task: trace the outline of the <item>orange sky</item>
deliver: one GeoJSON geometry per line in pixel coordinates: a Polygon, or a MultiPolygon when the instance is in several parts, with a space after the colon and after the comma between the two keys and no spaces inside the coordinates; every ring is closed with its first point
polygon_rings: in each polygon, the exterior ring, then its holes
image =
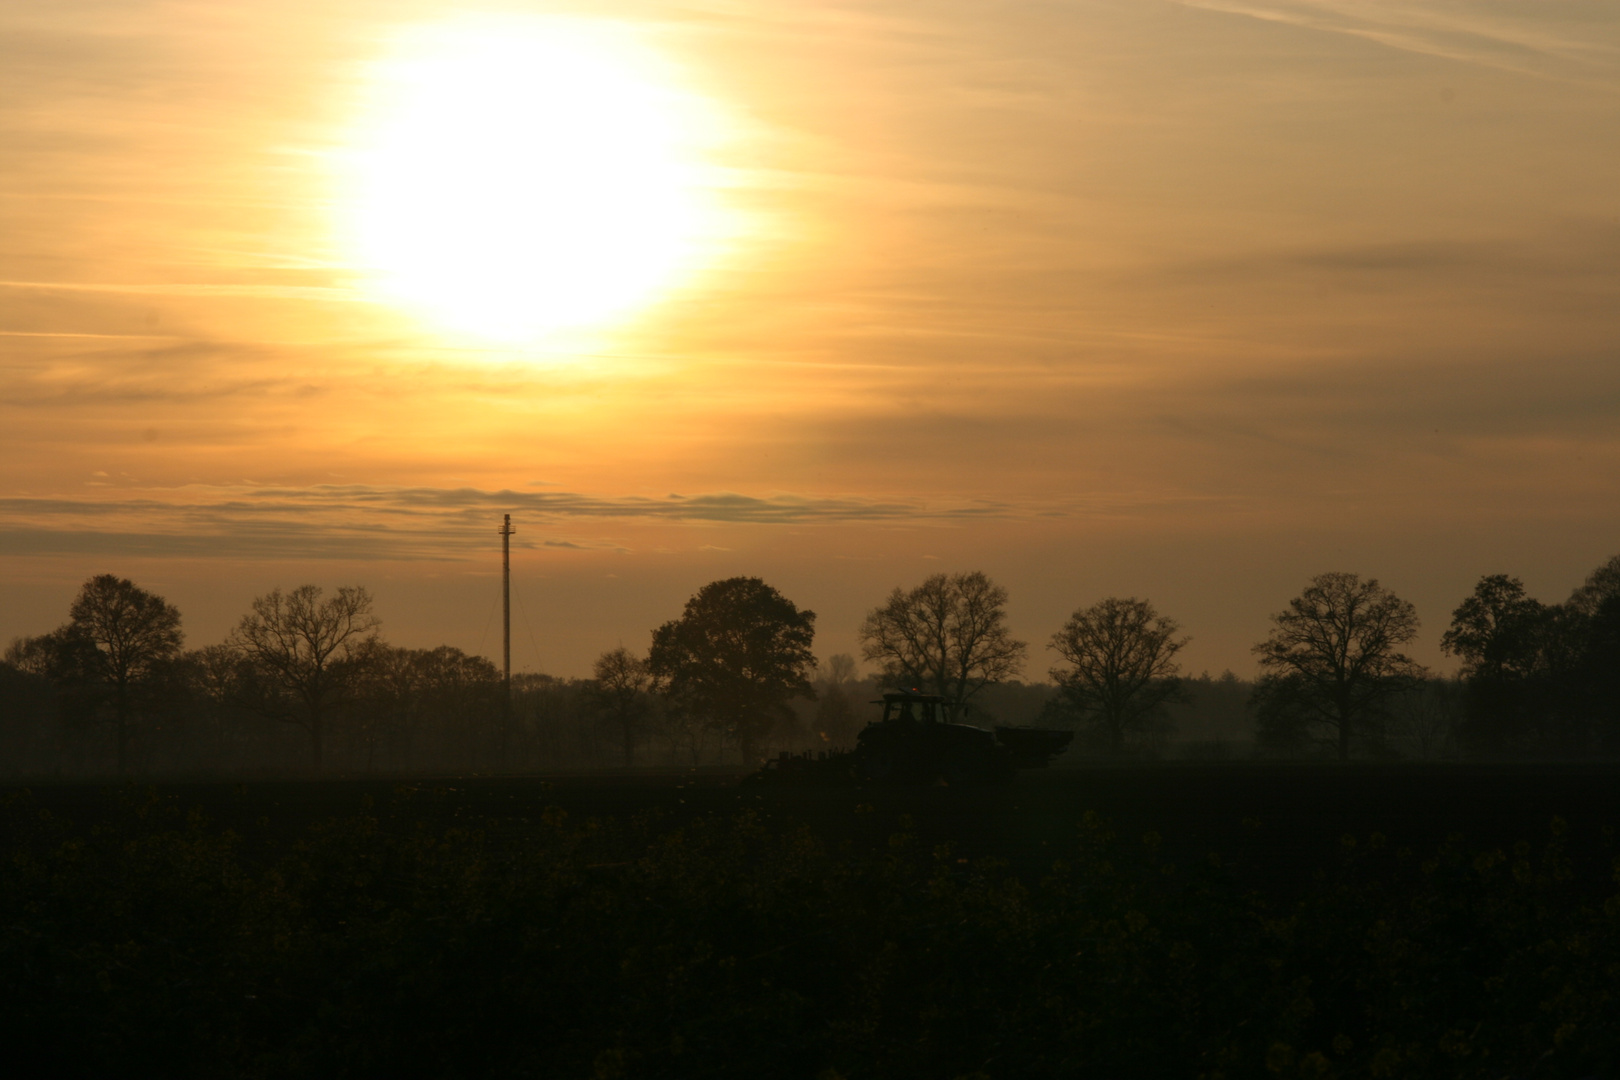
{"type": "Polygon", "coordinates": [[[1144,595],[1187,627],[1191,669],[1252,671],[1247,648],[1312,573],[1343,569],[1377,577],[1420,606],[1428,661],[1455,605],[1481,573],[1516,572],[1542,599],[1559,600],[1620,544],[1620,8],[1572,0],[1532,4],[1357,0],[1015,3],[506,3],[476,9],[487,20],[579,19],[659,60],[656,74],[714,121],[695,161],[726,224],[682,273],[618,319],[519,347],[455,334],[377,296],[345,242],[341,165],[366,138],[374,71],[405,40],[432,41],[473,8],[461,3],[22,1],[0,7],[0,639],[53,628],[85,576],[124,573],[180,604],[194,645],[219,640],[255,595],[279,583],[367,584],[396,643],[494,650],[499,515],[517,521],[515,663],[572,675],[619,642],[636,647],[707,580],[756,573],[820,614],[818,652],[853,651],[855,625],[889,590],[939,570],[982,569],[1011,588],[1014,630],[1040,646],[1073,609],[1109,595],[1144,595]]]}

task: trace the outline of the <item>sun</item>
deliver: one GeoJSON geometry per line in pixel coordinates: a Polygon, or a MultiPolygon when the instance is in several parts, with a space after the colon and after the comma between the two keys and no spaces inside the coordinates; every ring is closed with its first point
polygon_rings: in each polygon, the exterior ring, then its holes
{"type": "Polygon", "coordinates": [[[351,151],[341,225],[372,293],[446,331],[502,342],[537,341],[558,330],[594,326],[625,317],[695,270],[719,230],[701,153],[716,127],[703,102],[670,79],[667,63],[612,26],[550,20],[499,19],[425,27],[401,36],[391,54],[369,73],[365,127],[351,151]]]}

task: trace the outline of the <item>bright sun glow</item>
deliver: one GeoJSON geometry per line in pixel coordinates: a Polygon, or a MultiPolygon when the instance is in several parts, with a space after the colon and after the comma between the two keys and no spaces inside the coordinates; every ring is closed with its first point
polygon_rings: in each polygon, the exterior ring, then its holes
{"type": "Polygon", "coordinates": [[[358,260],[384,298],[452,331],[500,341],[534,341],[558,329],[600,325],[643,305],[694,268],[714,230],[698,153],[709,121],[699,104],[660,75],[660,61],[605,28],[565,22],[502,20],[433,27],[410,37],[375,72],[373,113],[354,160],[353,192],[345,212],[358,260]]]}

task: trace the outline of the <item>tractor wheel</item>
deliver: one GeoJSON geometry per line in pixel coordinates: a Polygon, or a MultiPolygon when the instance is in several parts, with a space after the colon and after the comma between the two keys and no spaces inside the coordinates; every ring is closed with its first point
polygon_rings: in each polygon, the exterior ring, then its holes
{"type": "Polygon", "coordinates": [[[941,770],[942,778],[950,788],[963,788],[983,786],[986,781],[985,771],[981,763],[958,758],[947,759],[941,770]]]}
{"type": "Polygon", "coordinates": [[[894,772],[895,762],[892,754],[885,750],[875,750],[859,754],[855,772],[860,778],[880,782],[890,779],[894,772]]]}

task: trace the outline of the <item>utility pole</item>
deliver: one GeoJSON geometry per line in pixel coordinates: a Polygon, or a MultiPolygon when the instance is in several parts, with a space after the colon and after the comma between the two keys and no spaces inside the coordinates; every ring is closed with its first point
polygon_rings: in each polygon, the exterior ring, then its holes
{"type": "Polygon", "coordinates": [[[510,602],[510,537],[516,531],[511,523],[510,514],[506,514],[499,532],[502,542],[503,586],[503,684],[501,730],[499,736],[499,756],[503,765],[505,760],[508,736],[510,728],[512,699],[511,694],[510,602]]]}

